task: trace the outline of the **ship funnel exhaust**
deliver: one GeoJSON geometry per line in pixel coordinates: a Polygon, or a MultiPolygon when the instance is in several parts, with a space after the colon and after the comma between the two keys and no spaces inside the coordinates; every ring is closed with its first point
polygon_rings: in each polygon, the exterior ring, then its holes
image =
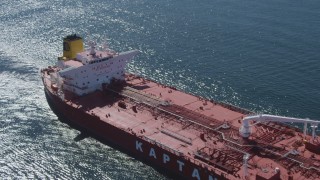
{"type": "Polygon", "coordinates": [[[67,59],[72,59],[76,58],[77,53],[82,52],[84,50],[83,45],[83,39],[75,34],[67,36],[63,39],[63,59],[69,60],[67,59]]]}

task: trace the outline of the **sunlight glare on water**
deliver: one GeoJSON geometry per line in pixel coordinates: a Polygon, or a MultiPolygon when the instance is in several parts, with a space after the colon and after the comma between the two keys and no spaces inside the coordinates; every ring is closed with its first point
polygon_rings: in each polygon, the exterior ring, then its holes
{"type": "Polygon", "coordinates": [[[165,0],[161,1],[132,0],[110,1],[95,0],[91,1],[62,0],[48,1],[43,0],[15,1],[3,0],[0,4],[0,17],[2,25],[0,29],[0,110],[1,114],[0,125],[0,146],[1,150],[0,165],[0,179],[7,179],[168,179],[150,167],[120,152],[89,137],[79,141],[73,140],[81,133],[59,121],[46,102],[38,69],[54,64],[62,52],[62,38],[72,33],[80,34],[87,40],[95,40],[100,44],[108,40],[110,48],[120,52],[137,48],[142,52],[127,66],[127,70],[142,76],[206,98],[222,101],[260,112],[314,119],[319,119],[320,96],[319,53],[320,1],[307,1],[303,2],[284,0],[258,1],[214,0],[194,1],[190,0],[182,1],[165,0]]]}

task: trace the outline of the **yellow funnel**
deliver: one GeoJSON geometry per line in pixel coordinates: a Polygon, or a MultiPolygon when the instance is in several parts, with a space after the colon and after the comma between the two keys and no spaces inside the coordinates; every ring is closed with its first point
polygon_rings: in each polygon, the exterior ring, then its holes
{"type": "Polygon", "coordinates": [[[68,61],[68,59],[72,59],[76,58],[77,53],[82,52],[84,50],[83,47],[83,41],[81,37],[74,34],[75,35],[70,35],[65,37],[63,40],[63,57],[65,57],[68,61]]]}

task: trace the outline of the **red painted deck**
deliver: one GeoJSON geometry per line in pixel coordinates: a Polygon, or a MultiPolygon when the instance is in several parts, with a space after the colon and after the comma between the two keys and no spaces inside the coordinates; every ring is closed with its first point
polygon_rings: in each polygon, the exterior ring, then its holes
{"type": "MultiPolygon", "coordinates": [[[[198,166],[209,170],[228,179],[244,179],[243,158],[244,154],[251,154],[248,163],[248,179],[286,179],[290,178],[297,179],[320,179],[320,156],[307,150],[302,141],[301,132],[284,124],[272,123],[259,123],[254,126],[253,135],[250,139],[243,139],[238,133],[242,118],[246,115],[248,111],[191,95],[133,75],[127,75],[125,84],[119,91],[119,86],[105,87],[103,91],[99,91],[82,97],[66,100],[68,105],[97,117],[102,121],[140,138],[150,140],[179,153],[183,160],[192,162],[198,166]],[[294,149],[300,152],[297,156],[289,153],[294,149]],[[275,168],[279,168],[280,174],[276,173],[275,168]]],[[[54,94],[51,88],[51,83],[48,75],[44,73],[44,83],[47,89],[54,94]]],[[[191,174],[197,179],[197,174],[191,174]]],[[[150,150],[149,156],[153,156],[150,150]]],[[[137,152],[140,149],[136,147],[137,152]]]]}

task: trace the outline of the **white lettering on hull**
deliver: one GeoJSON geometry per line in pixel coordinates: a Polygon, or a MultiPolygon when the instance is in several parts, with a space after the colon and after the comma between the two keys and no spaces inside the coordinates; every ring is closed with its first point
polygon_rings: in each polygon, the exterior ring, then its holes
{"type": "Polygon", "coordinates": [[[170,157],[166,154],[163,154],[163,163],[165,164],[170,161],[170,157]]]}
{"type": "Polygon", "coordinates": [[[140,150],[138,151],[143,152],[142,147],[142,143],[137,141],[136,141],[136,150],[140,150]]]}
{"type": "Polygon", "coordinates": [[[197,178],[197,180],[200,180],[200,177],[199,172],[195,167],[192,174],[192,177],[197,178]]]}
{"type": "Polygon", "coordinates": [[[155,150],[152,148],[150,148],[149,156],[151,156],[155,158],[156,160],[157,158],[156,157],[155,150]]]}
{"type": "Polygon", "coordinates": [[[177,162],[179,166],[179,171],[182,172],[183,170],[184,163],[178,160],[177,161],[177,162]]]}
{"type": "MultiPolygon", "coordinates": [[[[197,180],[201,180],[200,173],[198,169],[196,168],[194,168],[192,172],[192,174],[190,174],[191,177],[197,179],[197,180]]],[[[171,159],[169,155],[164,153],[162,156],[162,160],[163,164],[167,164],[171,159]]],[[[179,160],[177,160],[177,162],[178,168],[180,172],[183,172],[183,167],[184,169],[185,163],[183,161],[179,160]]],[[[137,151],[142,152],[144,152],[143,151],[142,147],[143,143],[136,140],[136,146],[135,146],[137,151]]],[[[149,157],[154,157],[152,158],[157,159],[156,152],[154,148],[150,148],[149,153],[149,157]]],[[[217,180],[217,178],[212,176],[213,175],[208,175],[208,180],[217,180]]]]}
{"type": "Polygon", "coordinates": [[[210,174],[208,180],[217,180],[217,178],[216,177],[212,177],[210,174]]]}

